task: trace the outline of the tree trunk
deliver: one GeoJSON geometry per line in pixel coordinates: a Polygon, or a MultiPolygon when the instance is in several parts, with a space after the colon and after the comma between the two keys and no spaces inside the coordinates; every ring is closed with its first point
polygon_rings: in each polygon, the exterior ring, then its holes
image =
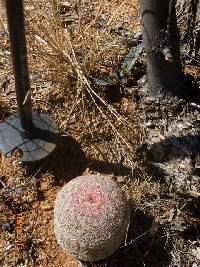
{"type": "Polygon", "coordinates": [[[162,98],[166,96],[166,95],[173,96],[175,95],[180,96],[184,93],[184,89],[181,85],[181,77],[180,54],[180,46],[179,42],[180,40],[177,26],[175,4],[175,0],[141,0],[141,15],[142,27],[143,41],[147,56],[148,91],[150,95],[154,98],[162,98]]]}
{"type": "Polygon", "coordinates": [[[177,4],[176,5],[177,11],[178,25],[180,30],[181,40],[181,46],[184,52],[185,52],[189,55],[195,57],[197,60],[198,56],[200,59],[199,51],[200,53],[200,0],[177,0],[177,4]]]}

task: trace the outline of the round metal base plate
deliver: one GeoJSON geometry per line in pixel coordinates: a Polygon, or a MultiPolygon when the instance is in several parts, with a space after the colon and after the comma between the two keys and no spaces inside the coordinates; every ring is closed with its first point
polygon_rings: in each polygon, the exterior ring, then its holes
{"type": "Polygon", "coordinates": [[[18,114],[16,114],[6,119],[4,122],[0,123],[0,150],[7,155],[10,156],[12,152],[16,149],[20,149],[22,151],[23,155],[21,159],[22,162],[31,162],[38,161],[44,158],[50,154],[54,150],[56,146],[58,134],[58,130],[56,125],[54,121],[50,117],[45,114],[35,111],[33,114],[33,120],[34,128],[30,133],[22,132],[20,120],[18,114]]]}

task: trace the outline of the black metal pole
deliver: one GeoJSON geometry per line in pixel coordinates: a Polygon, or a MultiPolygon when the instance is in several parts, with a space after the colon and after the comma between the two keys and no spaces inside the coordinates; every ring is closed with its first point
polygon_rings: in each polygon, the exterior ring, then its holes
{"type": "Polygon", "coordinates": [[[24,15],[23,8],[23,0],[6,0],[6,5],[8,25],[9,29],[11,49],[12,55],[13,66],[15,78],[15,87],[17,99],[18,109],[21,125],[23,131],[31,131],[33,126],[32,117],[31,94],[28,68],[27,55],[26,43],[25,34],[24,15]]]}
{"type": "Polygon", "coordinates": [[[22,154],[21,162],[32,162],[40,160],[48,156],[54,150],[59,139],[58,140],[59,135],[56,123],[46,114],[36,111],[32,112],[30,84],[28,68],[26,42],[24,17],[23,0],[4,0],[6,6],[9,31],[12,56],[13,65],[15,80],[15,87],[17,99],[18,113],[12,115],[0,123],[0,150],[4,152],[7,155],[11,156],[13,151],[17,148],[21,150],[22,154]]]}

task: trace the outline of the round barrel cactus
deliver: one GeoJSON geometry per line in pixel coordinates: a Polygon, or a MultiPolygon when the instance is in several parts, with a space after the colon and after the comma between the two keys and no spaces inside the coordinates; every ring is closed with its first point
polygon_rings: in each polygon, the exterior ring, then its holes
{"type": "Polygon", "coordinates": [[[104,177],[92,175],[93,176],[83,176],[73,179],[68,183],[58,192],[55,203],[54,214],[54,230],[58,243],[67,251],[71,254],[84,261],[97,261],[106,258],[117,250],[122,243],[125,237],[130,216],[130,213],[127,199],[123,191],[118,187],[116,183],[104,177]]]}

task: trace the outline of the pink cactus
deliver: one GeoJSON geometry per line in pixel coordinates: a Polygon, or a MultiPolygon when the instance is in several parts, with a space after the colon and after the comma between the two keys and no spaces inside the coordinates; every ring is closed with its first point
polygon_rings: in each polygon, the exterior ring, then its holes
{"type": "Polygon", "coordinates": [[[130,215],[127,199],[122,190],[112,181],[101,176],[96,176],[82,176],[72,180],[61,189],[57,195],[54,211],[54,225],[55,233],[58,243],[67,251],[71,254],[77,256],[80,260],[89,261],[96,261],[107,257],[116,251],[123,241],[126,233],[130,215]]]}

